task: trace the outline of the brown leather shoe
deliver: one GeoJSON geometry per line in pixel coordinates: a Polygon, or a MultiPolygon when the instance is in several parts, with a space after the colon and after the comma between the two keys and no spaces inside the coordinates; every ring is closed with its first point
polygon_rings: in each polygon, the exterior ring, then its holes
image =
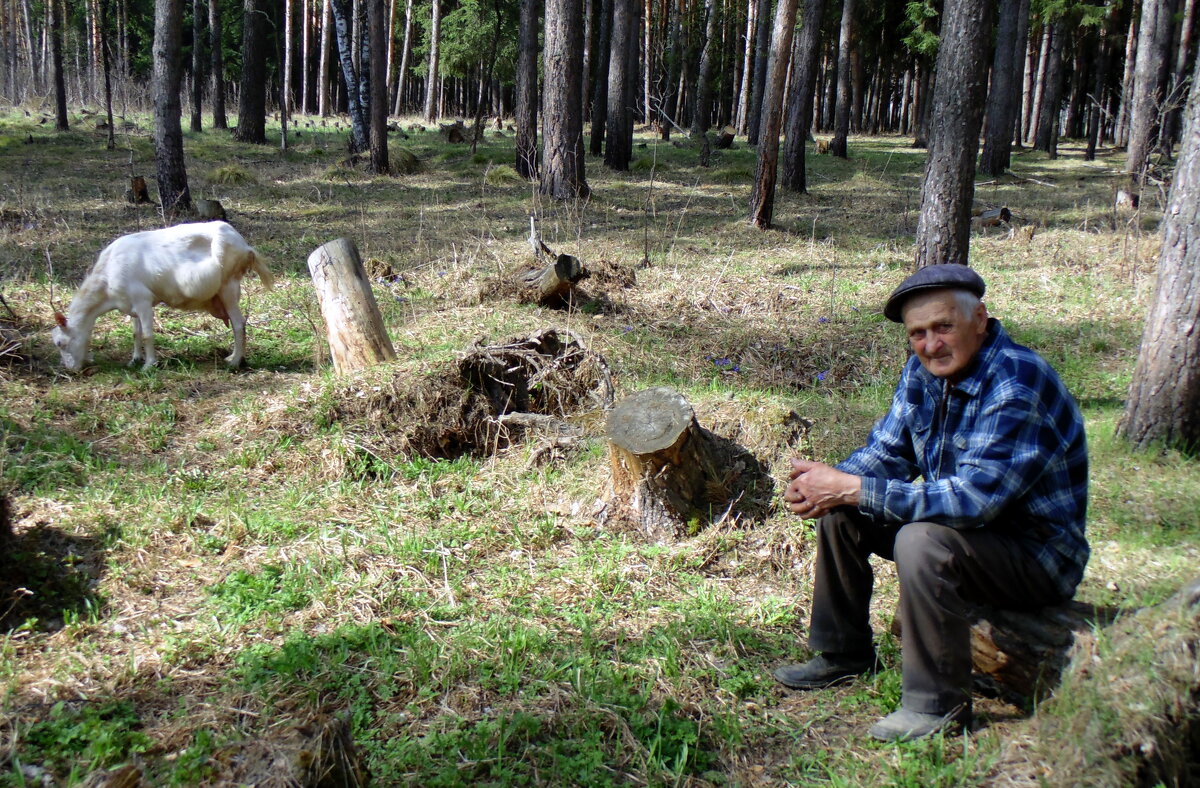
{"type": "Polygon", "coordinates": [[[873,650],[865,654],[849,654],[827,653],[819,654],[806,663],[794,665],[782,666],[774,671],[774,677],[783,685],[793,689],[818,689],[835,685],[849,681],[860,675],[877,672],[880,668],[877,656],[873,650]]]}

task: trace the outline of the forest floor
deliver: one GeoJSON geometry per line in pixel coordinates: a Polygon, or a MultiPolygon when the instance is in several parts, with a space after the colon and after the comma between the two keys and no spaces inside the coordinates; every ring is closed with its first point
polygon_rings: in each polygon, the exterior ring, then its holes
{"type": "MultiPolygon", "coordinates": [[[[879,314],[885,296],[910,271],[924,155],[903,137],[852,138],[849,161],[810,154],[810,195],[778,194],[773,231],[746,224],[755,153],[740,140],[701,169],[695,152],[639,133],[632,172],[613,174],[588,157],[589,202],[550,203],[512,172],[513,134],[490,130],[475,153],[426,130],[391,137],[420,161],[420,172],[383,178],[345,167],[345,121],[297,118],[289,147],[239,145],[225,132],[184,133],[192,196],[220,199],[233,225],[266,257],[279,282],[270,292],[248,278],[242,303],[250,322],[246,367],[227,371],[228,329],[208,316],[158,310],[158,369],[129,369],[130,323],[113,312],[94,331],[94,361],[81,375],[64,375],[50,337],[53,305],[63,308],[102,246],[121,234],[163,225],[154,207],[124,202],[130,175],[154,175],[149,117],[138,116],[109,152],[93,116],[75,112],[67,134],[16,110],[0,120],[0,324],[14,342],[0,356],[0,480],[12,500],[15,530],[0,600],[0,785],[74,785],[96,770],[134,762],[149,785],[262,783],[289,758],[302,764],[346,729],[376,785],[971,785],[1004,782],[997,765],[1018,739],[1032,768],[1061,742],[1036,739],[1028,711],[978,696],[976,732],[899,746],[872,742],[864,730],[899,703],[899,647],[888,631],[897,600],[894,572],[880,561],[873,616],[886,669],[874,677],[816,693],[789,693],[770,678],[776,665],[805,659],[813,548],[810,528],[777,505],[791,455],[837,461],[858,445],[887,405],[907,348],[902,333],[879,314]],[[472,343],[497,344],[550,327],[571,331],[608,362],[620,396],[654,385],[672,386],[690,401],[702,426],[749,449],[771,473],[764,512],[732,515],[675,540],[657,540],[598,516],[611,479],[601,412],[572,413],[584,440],[553,452],[536,436],[501,449],[439,459],[394,450],[411,417],[384,394],[444,378],[472,343]],[[398,360],[355,377],[334,376],[306,257],[321,244],[344,235],[362,251],[398,360]],[[549,248],[573,254],[596,272],[571,310],[546,309],[497,294],[496,279],[533,262],[527,239],[532,213],[549,248]]],[[[1173,452],[1134,453],[1115,436],[1153,289],[1163,194],[1148,194],[1138,215],[1113,211],[1124,156],[1111,150],[1085,163],[1080,145],[1064,140],[1059,159],[1018,151],[1011,175],[978,183],[977,206],[1011,208],[1017,228],[976,231],[970,261],[987,279],[989,311],[1057,367],[1085,413],[1092,463],[1089,533],[1095,551],[1078,598],[1128,612],[1163,601],[1200,567],[1200,465],[1173,452]]]]}

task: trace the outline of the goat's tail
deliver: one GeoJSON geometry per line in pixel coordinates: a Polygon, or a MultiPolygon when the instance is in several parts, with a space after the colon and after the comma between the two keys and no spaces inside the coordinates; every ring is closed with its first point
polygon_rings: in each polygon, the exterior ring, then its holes
{"type": "Polygon", "coordinates": [[[275,279],[265,262],[252,248],[249,252],[250,258],[250,268],[255,272],[266,289],[270,289],[274,286],[275,279]]]}

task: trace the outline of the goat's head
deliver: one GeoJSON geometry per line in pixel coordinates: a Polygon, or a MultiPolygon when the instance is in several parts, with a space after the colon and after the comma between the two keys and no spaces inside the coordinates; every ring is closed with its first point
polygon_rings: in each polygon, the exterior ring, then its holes
{"type": "Polygon", "coordinates": [[[60,353],[62,364],[68,371],[79,372],[82,368],[86,352],[87,336],[78,336],[84,332],[73,333],[70,328],[66,317],[60,312],[56,311],[54,315],[57,325],[52,331],[52,340],[60,353]]]}

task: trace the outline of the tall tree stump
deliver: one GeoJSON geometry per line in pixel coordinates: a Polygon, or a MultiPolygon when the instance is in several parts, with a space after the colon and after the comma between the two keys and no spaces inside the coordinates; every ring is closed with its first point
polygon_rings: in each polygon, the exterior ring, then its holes
{"type": "Polygon", "coordinates": [[[717,469],[722,467],[712,435],[698,424],[692,408],[685,398],[670,388],[658,387],[632,394],[614,405],[606,423],[612,474],[612,491],[609,502],[624,510],[650,537],[659,539],[682,535],[711,520],[713,507],[723,507],[726,501],[725,487],[717,469]]]}
{"type": "Polygon", "coordinates": [[[395,352],[389,338],[356,246],[350,239],[341,238],[325,244],[312,252],[307,262],[316,290],[327,332],[332,362],[337,373],[345,373],[394,359],[395,352]]]}
{"type": "Polygon", "coordinates": [[[717,149],[728,149],[732,148],[736,133],[736,129],[731,125],[727,125],[722,128],[714,146],[717,149]]]}
{"type": "MultiPolygon", "coordinates": [[[[1052,693],[1058,685],[1069,660],[1072,647],[1079,636],[1091,632],[1095,623],[1109,623],[1112,614],[1088,604],[1074,601],[1033,611],[1005,610],[980,606],[971,611],[970,643],[974,683],[977,689],[1023,708],[1029,708],[1052,693]]],[[[893,620],[892,633],[902,638],[898,614],[893,620]]]]}

